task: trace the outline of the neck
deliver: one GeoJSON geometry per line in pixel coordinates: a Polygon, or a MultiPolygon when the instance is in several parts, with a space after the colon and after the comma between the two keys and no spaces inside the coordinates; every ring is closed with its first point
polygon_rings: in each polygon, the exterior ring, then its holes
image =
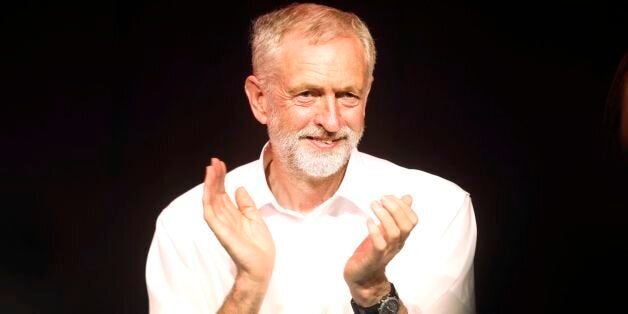
{"type": "Polygon", "coordinates": [[[266,179],[270,189],[281,207],[301,212],[306,214],[333,196],[338,189],[342,181],[347,165],[343,166],[337,173],[325,178],[314,178],[307,175],[301,171],[291,169],[285,162],[272,156],[271,150],[269,150],[267,156],[270,160],[266,168],[266,179]]]}

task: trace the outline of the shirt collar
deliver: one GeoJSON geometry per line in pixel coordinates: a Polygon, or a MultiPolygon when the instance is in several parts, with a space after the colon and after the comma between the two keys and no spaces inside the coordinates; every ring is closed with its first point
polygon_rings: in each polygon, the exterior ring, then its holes
{"type": "Polygon", "coordinates": [[[369,169],[365,164],[364,155],[356,149],[354,149],[351,154],[344,177],[338,189],[333,197],[344,198],[353,203],[367,214],[371,214],[370,203],[374,199],[370,187],[372,187],[368,174],[369,169]]]}
{"type": "MultiPolygon", "coordinates": [[[[345,174],[341,183],[338,189],[331,198],[332,202],[339,198],[343,198],[362,210],[367,214],[372,214],[370,208],[370,203],[374,198],[369,188],[370,184],[367,178],[368,170],[364,163],[361,153],[355,148],[351,154],[345,174]]],[[[266,178],[265,170],[270,161],[265,157],[269,148],[270,150],[269,142],[266,142],[261,151],[259,159],[254,171],[256,190],[259,194],[256,195],[256,205],[260,208],[268,204],[272,204],[277,209],[283,209],[277,202],[268,185],[266,178]]],[[[323,204],[330,204],[329,200],[323,204]]]]}
{"type": "Polygon", "coordinates": [[[280,208],[276,200],[269,187],[266,179],[265,170],[270,160],[265,160],[264,156],[266,152],[269,148],[269,142],[266,142],[261,151],[259,159],[256,165],[253,170],[253,174],[252,175],[256,178],[253,181],[256,186],[254,190],[257,192],[255,196],[256,206],[260,208],[268,204],[272,204],[276,208],[280,208]]]}

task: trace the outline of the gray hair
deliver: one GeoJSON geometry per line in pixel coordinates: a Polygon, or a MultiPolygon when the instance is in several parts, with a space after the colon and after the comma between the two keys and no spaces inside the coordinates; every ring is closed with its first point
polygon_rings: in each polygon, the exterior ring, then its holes
{"type": "Polygon", "coordinates": [[[327,41],[338,37],[355,36],[362,44],[365,56],[367,76],[372,78],[376,57],[376,53],[374,41],[366,25],[357,15],[330,7],[322,5],[306,3],[304,4],[294,3],[258,17],[253,23],[251,33],[251,41],[253,74],[264,80],[266,75],[272,73],[272,63],[283,38],[287,33],[297,30],[307,36],[314,44],[327,41]]]}

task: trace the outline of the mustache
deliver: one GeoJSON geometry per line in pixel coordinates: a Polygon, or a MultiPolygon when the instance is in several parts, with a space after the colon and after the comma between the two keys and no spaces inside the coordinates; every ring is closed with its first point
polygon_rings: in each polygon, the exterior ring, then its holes
{"type": "Polygon", "coordinates": [[[330,132],[326,130],[323,127],[311,125],[301,130],[296,134],[300,138],[315,138],[325,140],[335,140],[346,139],[353,132],[349,127],[345,126],[336,132],[330,132]]]}

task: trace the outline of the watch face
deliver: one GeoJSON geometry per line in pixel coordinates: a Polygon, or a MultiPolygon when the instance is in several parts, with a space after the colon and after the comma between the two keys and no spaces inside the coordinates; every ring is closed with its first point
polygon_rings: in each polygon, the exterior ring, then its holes
{"type": "Polygon", "coordinates": [[[396,298],[390,297],[383,301],[381,306],[380,309],[380,313],[385,314],[397,314],[399,310],[399,302],[396,298]]]}

